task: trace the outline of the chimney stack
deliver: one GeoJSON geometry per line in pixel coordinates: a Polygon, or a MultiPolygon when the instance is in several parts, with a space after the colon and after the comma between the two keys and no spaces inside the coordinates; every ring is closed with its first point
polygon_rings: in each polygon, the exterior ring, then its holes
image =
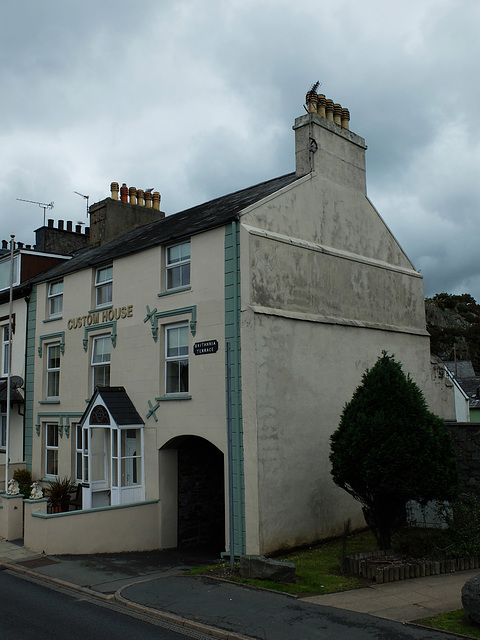
{"type": "Polygon", "coordinates": [[[349,188],[357,190],[366,195],[365,151],[366,147],[364,139],[349,130],[350,112],[331,99],[327,99],[324,94],[317,94],[318,82],[306,93],[306,114],[296,119],[294,127],[295,133],[296,176],[303,176],[315,171],[326,179],[349,188]]]}
{"type": "Polygon", "coordinates": [[[133,186],[129,187],[124,182],[120,188],[118,182],[110,183],[111,197],[90,206],[90,227],[89,234],[91,247],[100,246],[134,229],[163,218],[165,214],[160,211],[161,197],[159,191],[137,189],[133,186]]]}

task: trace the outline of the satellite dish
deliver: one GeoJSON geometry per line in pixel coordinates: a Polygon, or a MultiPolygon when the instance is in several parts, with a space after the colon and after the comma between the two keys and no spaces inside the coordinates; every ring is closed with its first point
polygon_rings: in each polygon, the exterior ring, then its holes
{"type": "Polygon", "coordinates": [[[15,389],[23,387],[24,383],[24,381],[22,377],[14,375],[15,376],[11,376],[10,380],[11,388],[15,389]]]}

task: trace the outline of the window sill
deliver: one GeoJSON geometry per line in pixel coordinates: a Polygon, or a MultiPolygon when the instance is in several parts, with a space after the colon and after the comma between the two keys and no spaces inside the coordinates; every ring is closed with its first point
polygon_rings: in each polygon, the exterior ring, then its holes
{"type": "Polygon", "coordinates": [[[99,306],[93,309],[88,311],[88,314],[91,314],[97,312],[108,310],[113,308],[113,303],[111,303],[101,306],[99,306]]]}
{"type": "Polygon", "coordinates": [[[45,400],[41,400],[40,399],[39,404],[60,404],[60,400],[58,399],[47,399],[45,400]]]}
{"type": "Polygon", "coordinates": [[[54,316],[47,318],[43,320],[43,323],[47,323],[52,322],[54,321],[63,319],[63,316],[61,315],[57,315],[59,316],[54,316]]]}
{"type": "Polygon", "coordinates": [[[192,290],[191,289],[191,285],[186,285],[188,286],[179,287],[174,289],[170,289],[164,292],[160,293],[157,294],[157,297],[161,297],[177,293],[179,293],[192,290]]]}
{"type": "Polygon", "coordinates": [[[191,394],[186,393],[182,393],[180,394],[171,394],[165,395],[161,397],[157,397],[154,399],[158,402],[166,401],[181,400],[191,400],[192,398],[191,394]]]}

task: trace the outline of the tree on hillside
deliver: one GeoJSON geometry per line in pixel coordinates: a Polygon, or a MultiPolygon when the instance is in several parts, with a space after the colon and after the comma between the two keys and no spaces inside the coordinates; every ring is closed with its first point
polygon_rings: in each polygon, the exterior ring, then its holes
{"type": "Polygon", "coordinates": [[[409,376],[405,375],[399,362],[384,352],[372,369],[365,371],[361,384],[344,408],[338,429],[331,436],[331,456],[333,481],[361,503],[366,521],[374,533],[382,550],[391,547],[391,532],[404,522],[406,501],[416,500],[422,503],[435,499],[448,500],[455,496],[458,482],[458,475],[452,440],[443,420],[429,411],[422,392],[409,376]]]}

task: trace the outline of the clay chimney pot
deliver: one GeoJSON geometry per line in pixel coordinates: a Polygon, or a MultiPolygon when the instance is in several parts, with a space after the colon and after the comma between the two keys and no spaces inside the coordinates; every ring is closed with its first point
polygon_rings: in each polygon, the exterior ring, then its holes
{"type": "Polygon", "coordinates": [[[334,110],[334,121],[336,124],[341,126],[342,108],[340,104],[336,103],[335,103],[333,108],[334,110]]]}
{"type": "Polygon", "coordinates": [[[154,191],[152,195],[153,201],[153,209],[157,210],[158,212],[160,209],[160,203],[161,197],[159,192],[158,191],[154,191]]]}
{"type": "Polygon", "coordinates": [[[126,185],[126,183],[123,183],[120,189],[120,198],[122,202],[128,202],[128,189],[126,185]]]}
{"type": "Polygon", "coordinates": [[[333,116],[334,109],[334,105],[333,100],[329,99],[326,99],[326,116],[327,120],[333,121],[334,119],[334,114],[333,116]]]}
{"type": "Polygon", "coordinates": [[[342,110],[341,126],[346,129],[348,130],[349,128],[350,114],[348,109],[344,108],[342,110]]]}
{"type": "Polygon", "coordinates": [[[326,117],[326,98],[324,94],[319,94],[318,97],[317,112],[320,116],[325,117],[326,117]]]}
{"type": "Polygon", "coordinates": [[[137,204],[141,206],[144,206],[145,202],[144,201],[144,190],[142,189],[138,189],[137,192],[137,204]]]}
{"type": "Polygon", "coordinates": [[[137,191],[135,187],[130,187],[129,190],[129,201],[131,204],[135,204],[137,203],[136,199],[136,195],[137,191]]]}
{"type": "Polygon", "coordinates": [[[118,200],[119,198],[119,186],[118,182],[112,182],[110,186],[111,192],[111,198],[115,200],[118,200]]]}

